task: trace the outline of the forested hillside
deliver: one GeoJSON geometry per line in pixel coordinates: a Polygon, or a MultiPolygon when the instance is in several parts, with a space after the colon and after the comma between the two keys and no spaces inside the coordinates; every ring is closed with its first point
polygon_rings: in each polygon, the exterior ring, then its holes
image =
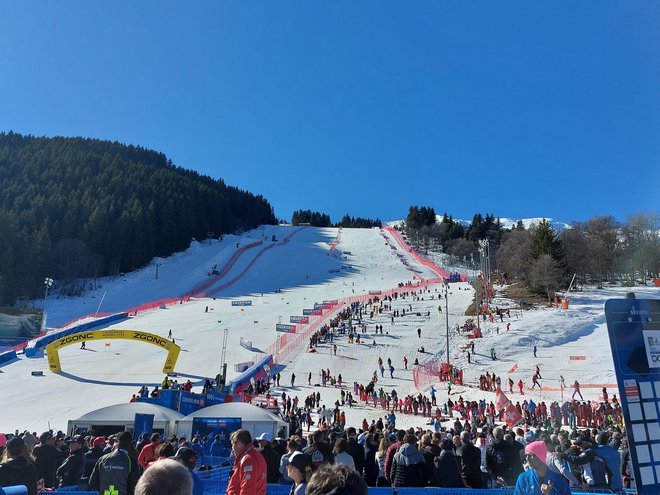
{"type": "Polygon", "coordinates": [[[132,270],[147,263],[155,256],[165,256],[187,247],[193,237],[198,239],[253,228],[261,224],[275,224],[276,220],[271,205],[262,197],[227,185],[223,182],[173,165],[164,154],[134,146],[128,146],[113,142],[79,138],[43,138],[0,132],[0,304],[12,304],[17,297],[33,297],[43,293],[43,278],[48,276],[62,281],[63,288],[70,292],[78,290],[73,281],[82,277],[90,278],[132,270]]]}

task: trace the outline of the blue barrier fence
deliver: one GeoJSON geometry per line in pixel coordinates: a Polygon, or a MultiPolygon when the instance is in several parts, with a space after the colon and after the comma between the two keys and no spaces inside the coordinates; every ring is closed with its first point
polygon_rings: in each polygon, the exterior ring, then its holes
{"type": "Polygon", "coordinates": [[[16,351],[14,350],[10,350],[12,351],[8,351],[0,353],[0,366],[1,366],[17,358],[16,351]]]}
{"type": "MultiPolygon", "coordinates": [[[[369,487],[369,495],[513,495],[514,487],[489,489],[443,488],[430,487],[424,488],[403,488],[381,487],[377,488],[369,487]]],[[[195,471],[203,484],[203,495],[222,495],[226,493],[232,467],[221,467],[206,471],[195,471]]],[[[288,495],[291,489],[291,485],[268,484],[267,489],[267,495],[288,495]]],[[[97,492],[87,491],[77,491],[71,487],[56,490],[57,495],[96,495],[97,492]]],[[[607,490],[597,490],[585,491],[574,488],[571,495],[592,495],[596,493],[612,493],[607,490]]],[[[635,490],[624,490],[624,494],[636,494],[635,490]]]]}
{"type": "Polygon", "coordinates": [[[24,485],[19,485],[17,486],[0,487],[0,495],[27,495],[27,489],[24,485]]]}
{"type": "Polygon", "coordinates": [[[53,332],[31,341],[25,349],[25,357],[37,357],[45,348],[49,344],[60,338],[76,333],[112,323],[128,318],[128,313],[120,313],[85,323],[65,330],[53,332]]]}

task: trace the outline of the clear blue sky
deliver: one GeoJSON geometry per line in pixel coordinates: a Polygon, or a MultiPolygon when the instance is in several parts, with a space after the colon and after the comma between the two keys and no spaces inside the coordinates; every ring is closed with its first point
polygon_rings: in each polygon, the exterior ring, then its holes
{"type": "Polygon", "coordinates": [[[458,1],[268,1],[153,2],[26,1],[4,2],[0,19],[0,130],[51,136],[86,136],[136,144],[162,151],[176,163],[267,197],[279,218],[289,218],[295,208],[319,210],[338,220],[345,213],[388,220],[405,217],[410,204],[427,205],[466,219],[477,211],[503,217],[550,216],[567,222],[609,213],[623,221],[631,212],[660,211],[660,3],[656,1],[554,1],[550,2],[458,1]]]}

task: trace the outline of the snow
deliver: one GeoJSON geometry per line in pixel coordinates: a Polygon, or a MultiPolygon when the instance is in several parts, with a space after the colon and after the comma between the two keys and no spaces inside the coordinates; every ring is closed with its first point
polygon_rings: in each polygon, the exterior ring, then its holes
{"type": "MultiPolygon", "coordinates": [[[[236,277],[236,282],[212,297],[199,297],[161,309],[144,311],[109,328],[142,330],[164,336],[170,331],[182,349],[176,368],[180,381],[190,378],[199,392],[205,377],[214,377],[220,370],[223,332],[228,329],[228,379],[235,377],[234,364],[251,360],[280,336],[274,326],[318,302],[367,294],[371,290],[388,290],[413,279],[413,272],[400,260],[404,259],[422,278],[431,279],[435,275],[399,248],[391,249],[392,236],[377,229],[345,229],[280,226],[269,226],[211,243],[194,241],[188,250],[160,260],[158,280],[153,265],[125,276],[102,280],[101,287],[77,298],[59,299],[54,295],[46,301],[49,325],[57,325],[94,312],[115,312],[162,298],[181,297],[206,280],[213,264],[223,267],[240,246],[263,240],[263,244],[248,250],[209,291],[236,277]],[[251,299],[253,306],[234,307],[230,301],[251,299]],[[241,337],[253,342],[252,352],[238,345],[241,337]],[[338,242],[333,253],[332,242],[338,242]]],[[[543,308],[522,313],[512,309],[510,319],[485,325],[484,338],[476,341],[476,357],[468,367],[464,350],[468,338],[452,330],[466,321],[465,312],[475,295],[469,284],[451,284],[449,297],[450,361],[465,368],[466,386],[452,388],[452,398],[492,398],[494,394],[472,388],[481,373],[494,372],[506,381],[510,368],[518,366],[511,376],[531,386],[532,369],[539,364],[545,387],[558,388],[560,373],[569,385],[577,377],[584,386],[615,383],[603,310],[604,300],[622,296],[631,289],[608,288],[571,294],[569,310],[543,308]],[[499,358],[493,362],[487,354],[493,346],[499,358]],[[585,356],[586,360],[570,361],[570,355],[585,356]],[[538,347],[538,359],[531,353],[534,342],[538,347]],[[512,329],[504,331],[508,320],[512,329]]],[[[23,357],[0,368],[0,380],[5,383],[0,431],[65,429],[68,421],[98,408],[128,401],[142,385],[161,384],[165,351],[150,345],[113,339],[108,348],[103,341],[88,341],[85,351],[74,345],[59,350],[63,373],[50,373],[46,359],[23,357]],[[44,371],[44,377],[30,376],[32,370],[44,371]]],[[[344,336],[337,340],[338,352],[334,357],[331,344],[319,346],[317,353],[299,352],[283,363],[281,386],[274,393],[286,392],[302,399],[312,392],[321,391],[322,403],[331,408],[341,391],[333,387],[316,387],[321,368],[329,368],[334,375],[341,373],[345,384],[367,383],[377,367],[378,357],[391,358],[396,371],[392,380],[387,371],[376,385],[402,394],[416,393],[411,372],[413,360],[446,359],[445,314],[438,311],[440,285],[433,285],[426,293],[393,302],[393,309],[412,309],[412,314],[390,321],[390,312],[367,319],[367,344],[348,344],[344,336]],[[385,335],[373,335],[374,326],[383,324],[385,335]],[[289,387],[291,372],[296,374],[296,387],[289,387]],[[403,356],[409,359],[408,371],[403,369],[403,356]],[[308,372],[313,374],[312,386],[307,385],[308,372]],[[425,355],[416,351],[425,346],[425,355]]],[[[370,420],[385,416],[383,411],[361,406],[346,410],[348,424],[359,426],[363,418],[370,420]]],[[[398,414],[398,426],[424,426],[423,418],[398,414]]],[[[527,396],[545,400],[559,399],[561,391],[527,391],[527,396]]],[[[658,298],[657,288],[634,288],[638,298],[658,298]]],[[[599,388],[583,388],[584,398],[598,398],[599,388]]],[[[443,386],[438,384],[440,403],[447,396],[443,386]]],[[[501,307],[513,306],[513,301],[494,300],[501,307]]],[[[513,393],[514,402],[521,397],[513,393]]]]}
{"type": "MultiPolygon", "coordinates": [[[[548,217],[524,218],[518,219],[514,219],[503,217],[498,217],[499,220],[503,229],[512,229],[517,225],[518,221],[522,221],[525,229],[529,229],[536,226],[545,220],[557,231],[560,232],[566,229],[570,229],[571,225],[561,221],[548,217]]],[[[386,225],[393,227],[400,227],[404,224],[404,220],[394,220],[392,221],[386,222],[386,225]]],[[[472,220],[467,220],[456,219],[454,220],[462,224],[467,227],[472,224],[472,220]]],[[[443,215],[436,215],[436,222],[439,223],[443,220],[443,215]]]]}

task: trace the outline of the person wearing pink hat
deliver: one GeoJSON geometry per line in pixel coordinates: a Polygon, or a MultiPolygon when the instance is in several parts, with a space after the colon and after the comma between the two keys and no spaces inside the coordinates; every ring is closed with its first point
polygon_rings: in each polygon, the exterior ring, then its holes
{"type": "Polygon", "coordinates": [[[528,444],[525,448],[525,459],[530,469],[520,474],[517,480],[514,491],[514,495],[570,495],[570,490],[566,481],[562,476],[550,470],[547,466],[545,461],[547,456],[547,448],[544,441],[535,441],[528,444]]]}

